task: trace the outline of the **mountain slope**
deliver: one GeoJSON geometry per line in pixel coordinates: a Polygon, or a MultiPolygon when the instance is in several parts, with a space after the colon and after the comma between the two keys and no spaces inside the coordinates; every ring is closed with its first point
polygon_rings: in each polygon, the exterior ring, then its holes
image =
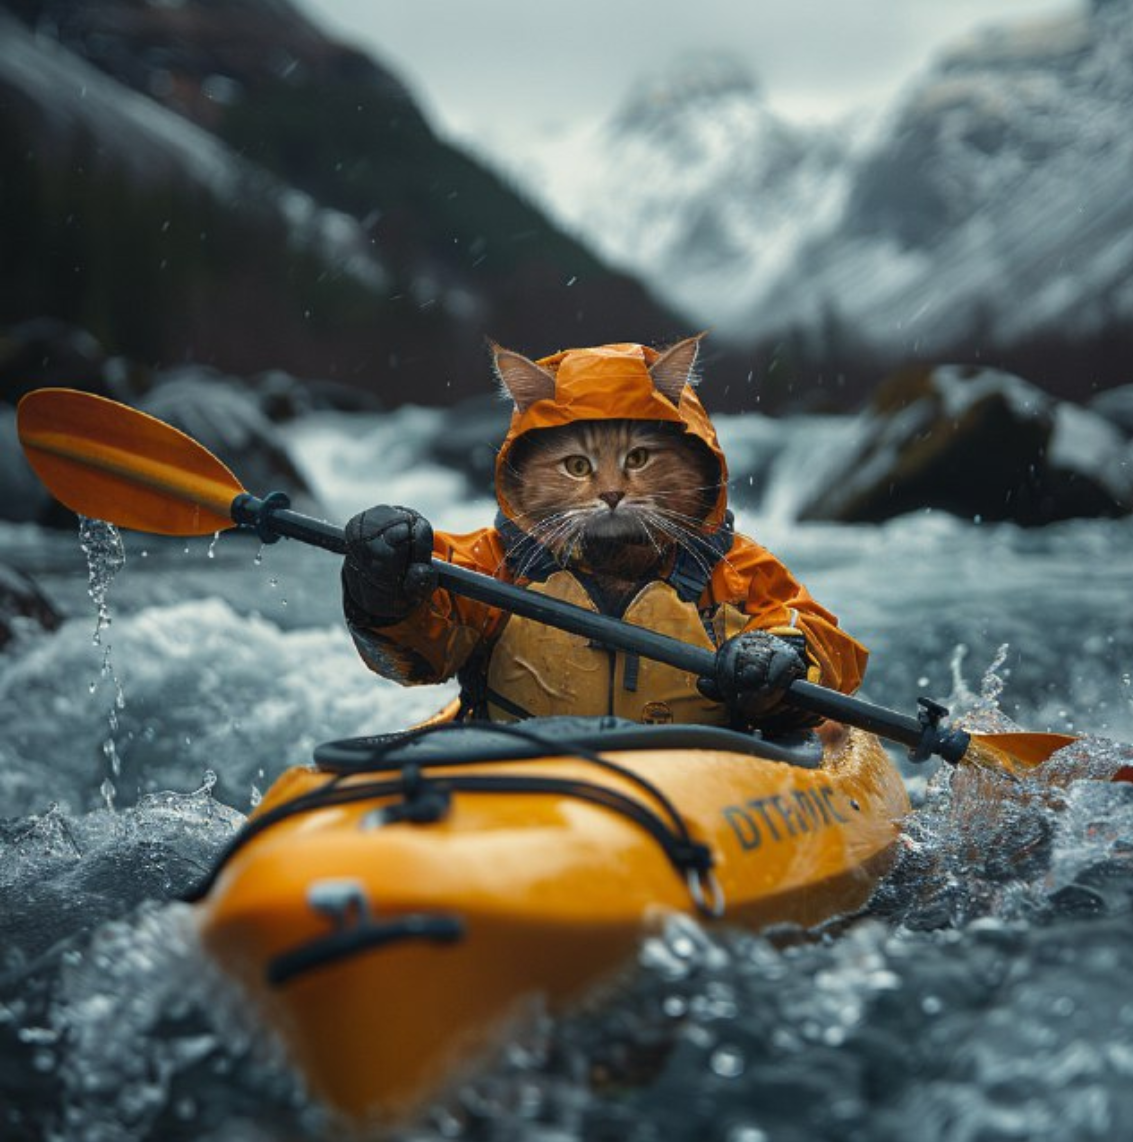
{"type": "Polygon", "coordinates": [[[788,272],[768,282],[749,329],[767,336],[791,324],[814,330],[829,311],[882,358],[989,355],[1025,365],[1027,374],[1058,388],[1083,368],[1108,371],[1116,382],[1122,335],[1133,315],[1133,196],[1129,192],[1133,140],[1128,129],[1133,83],[1133,4],[1114,1],[1056,22],[997,29],[953,50],[909,99],[883,142],[858,169],[838,224],[814,237],[788,272]]]}
{"type": "Polygon", "coordinates": [[[328,40],[284,0],[158,4],[21,0],[9,6],[35,35],[5,18],[0,56],[0,255],[7,271],[0,289],[0,324],[49,314],[89,328],[111,351],[159,364],[195,359],[235,373],[280,367],[302,375],[334,377],[378,391],[389,402],[443,400],[483,385],[482,348],[485,333],[529,351],[547,351],[571,340],[659,339],[681,332],[685,325],[625,275],[613,272],[496,177],[434,135],[403,85],[377,64],[328,40]]]}
{"type": "Polygon", "coordinates": [[[837,211],[846,192],[849,144],[843,132],[793,127],[771,111],[758,84],[741,62],[720,53],[688,55],[639,81],[619,110],[607,121],[545,142],[534,163],[516,171],[559,217],[617,264],[636,271],[663,296],[715,327],[746,318],[753,288],[789,265],[799,246],[822,220],[837,211]]]}
{"type": "Polygon", "coordinates": [[[876,121],[842,124],[835,132],[802,130],[774,118],[753,83],[719,60],[692,61],[643,86],[626,110],[591,132],[558,142],[529,183],[571,227],[733,343],[732,352],[747,356],[767,400],[856,404],[886,372],[909,360],[969,360],[1016,371],[1061,395],[1083,398],[1095,388],[1127,382],[1133,353],[1133,136],[1127,126],[1133,105],[1133,0],[1096,0],[1069,17],[986,30],[957,45],[876,121]]]}

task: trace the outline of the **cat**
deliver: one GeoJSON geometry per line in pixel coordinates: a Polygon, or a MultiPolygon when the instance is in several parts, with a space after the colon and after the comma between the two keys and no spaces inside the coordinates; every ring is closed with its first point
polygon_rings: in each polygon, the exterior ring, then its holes
{"type": "Polygon", "coordinates": [[[659,572],[677,546],[698,560],[703,525],[719,495],[720,467],[705,446],[671,423],[615,419],[606,421],[588,421],[526,433],[511,450],[499,474],[499,484],[524,534],[513,542],[509,555],[522,576],[526,554],[532,555],[540,544],[564,567],[578,565],[587,570],[607,597],[622,598],[659,572]]]}
{"type": "Polygon", "coordinates": [[[491,344],[496,376],[513,407],[510,427],[496,457],[496,522],[465,534],[437,531],[413,509],[379,505],[349,521],[343,575],[346,618],[359,651],[373,670],[406,685],[457,679],[461,682],[461,716],[503,721],[546,716],[618,716],[632,720],[775,726],[800,725],[795,711],[780,711],[783,685],[755,669],[790,655],[792,675],[851,692],[860,681],[867,654],[771,553],[735,530],[727,505],[727,464],[714,429],[695,389],[699,336],[660,351],[632,342],[569,349],[535,360],[491,344]],[[430,558],[446,560],[548,597],[610,615],[723,655],[718,697],[689,673],[590,642],[444,588],[423,588],[430,558]]]}

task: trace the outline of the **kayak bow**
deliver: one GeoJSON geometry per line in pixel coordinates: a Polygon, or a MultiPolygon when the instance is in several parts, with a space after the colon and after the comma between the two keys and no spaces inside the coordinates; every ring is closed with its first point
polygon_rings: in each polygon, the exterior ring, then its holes
{"type": "Polygon", "coordinates": [[[810,927],[861,908],[897,855],[901,822],[910,808],[901,776],[875,737],[851,729],[787,746],[713,727],[643,726],[610,718],[535,719],[521,726],[449,725],[319,748],[320,769],[292,768],[277,781],[199,893],[202,937],[215,959],[242,982],[318,1096],[354,1119],[396,1122],[465,1077],[539,1004],[559,1013],[632,965],[640,940],[674,913],[761,929],[786,922],[810,927]]]}

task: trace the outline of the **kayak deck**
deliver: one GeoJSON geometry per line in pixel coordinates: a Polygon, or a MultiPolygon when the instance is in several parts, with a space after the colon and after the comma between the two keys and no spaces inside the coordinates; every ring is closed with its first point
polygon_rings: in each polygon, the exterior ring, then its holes
{"type": "Polygon", "coordinates": [[[533,1001],[560,1009],[630,962],[641,937],[667,913],[681,912],[756,928],[788,922],[811,926],[861,907],[888,866],[908,801],[900,776],[875,737],[838,728],[817,745],[785,747],[718,730],[697,738],[695,726],[632,727],[615,719],[548,719],[519,734],[448,727],[321,747],[317,756],[328,769],[292,768],[277,781],[202,892],[201,923],[206,945],[223,965],[244,981],[318,1095],[354,1118],[400,1118],[474,1064],[533,1001]]]}

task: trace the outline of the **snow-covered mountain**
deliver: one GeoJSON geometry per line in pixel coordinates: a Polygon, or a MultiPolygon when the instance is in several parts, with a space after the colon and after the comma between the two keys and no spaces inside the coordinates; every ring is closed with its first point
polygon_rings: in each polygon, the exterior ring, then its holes
{"type": "Polygon", "coordinates": [[[1133,2],[1100,0],[1090,8],[1059,20],[991,30],[957,46],[909,96],[889,130],[854,172],[844,211],[832,226],[818,227],[788,271],[768,281],[750,328],[764,334],[791,322],[813,327],[827,311],[881,352],[937,357],[974,338],[974,346],[1015,347],[1053,334],[1086,340],[1133,316],[1133,137],[1129,127],[1133,96],[1133,2]]]}
{"type": "Polygon", "coordinates": [[[651,288],[706,323],[719,324],[745,317],[753,288],[789,266],[803,240],[838,213],[848,187],[849,156],[854,153],[853,138],[842,130],[793,126],[770,110],[760,86],[743,63],[721,52],[687,56],[640,80],[612,118],[545,138],[532,160],[514,172],[564,223],[595,245],[610,260],[638,273],[651,288]]]}
{"type": "Polygon", "coordinates": [[[766,367],[773,345],[786,344],[801,376],[858,368],[859,390],[881,371],[907,359],[977,359],[1014,369],[1070,396],[1127,380],[1133,360],[1133,145],[1133,0],[1093,0],[1061,17],[984,30],[956,44],[873,121],[811,131],[779,120],[768,108],[755,84],[721,60],[693,61],[643,85],[627,107],[598,128],[570,139],[553,140],[528,185],[579,233],[721,334],[753,350],[766,367]]]}

